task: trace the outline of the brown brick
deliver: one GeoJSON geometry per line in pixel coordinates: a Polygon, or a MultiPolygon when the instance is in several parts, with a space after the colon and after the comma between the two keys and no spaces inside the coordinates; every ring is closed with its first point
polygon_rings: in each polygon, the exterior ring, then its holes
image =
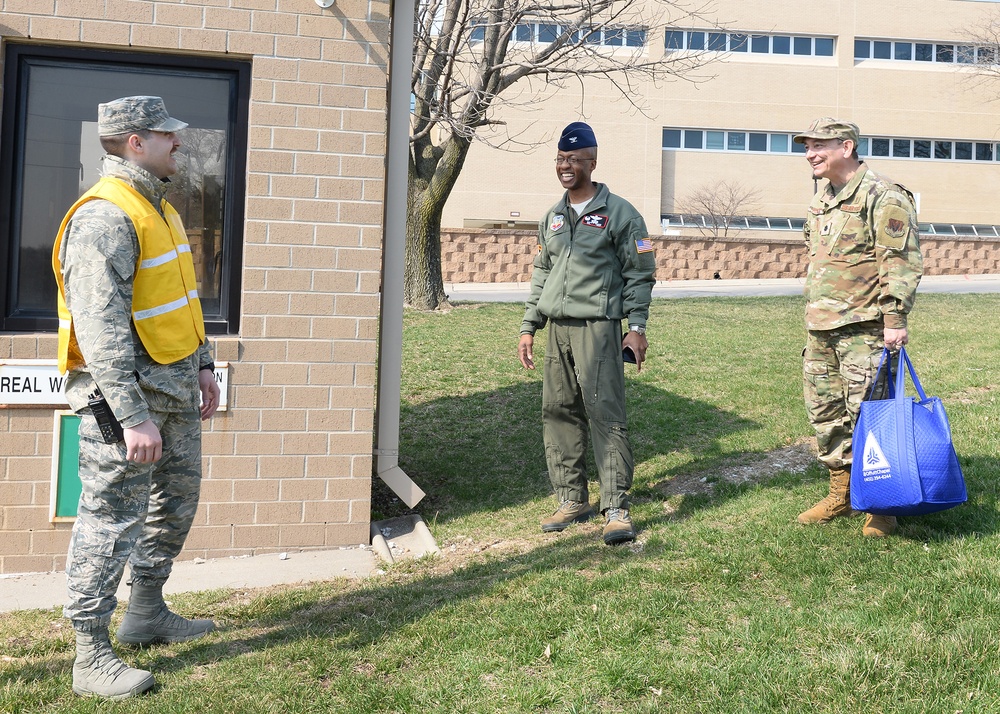
{"type": "Polygon", "coordinates": [[[255,504],[248,502],[209,504],[207,508],[207,524],[212,525],[246,525],[254,523],[255,504]]]}
{"type": "Polygon", "coordinates": [[[311,105],[315,105],[319,103],[320,90],[319,85],[296,82],[275,81],[273,88],[273,97],[276,102],[283,103],[311,105]]]}
{"type": "MultiPolygon", "coordinates": [[[[223,412],[217,412],[212,421],[213,431],[255,431],[259,429],[260,419],[260,410],[242,407],[240,409],[223,412]]],[[[239,365],[240,373],[253,369],[254,365],[239,365]]]]}
{"type": "Polygon", "coordinates": [[[273,479],[259,480],[234,481],[234,500],[239,501],[251,502],[274,501],[278,500],[280,484],[280,480],[273,479]]]}
{"type": "Polygon", "coordinates": [[[66,554],[71,536],[71,525],[67,523],[58,525],[54,528],[47,530],[36,530],[31,533],[31,547],[29,552],[36,555],[45,554],[66,554]]]}
{"type": "MultiPolygon", "coordinates": [[[[32,504],[33,487],[31,483],[27,482],[12,482],[0,481],[0,503],[4,506],[24,506],[32,504]]],[[[0,554],[4,554],[1,549],[0,554]]]]}
{"type": "Polygon", "coordinates": [[[293,13],[262,12],[258,11],[253,13],[252,18],[252,29],[255,33],[259,33],[269,35],[298,35],[297,15],[293,13]]]}
{"type": "Polygon", "coordinates": [[[355,424],[356,418],[355,414],[356,410],[346,409],[334,409],[330,410],[313,410],[309,412],[308,423],[308,431],[313,432],[333,433],[348,432],[356,430],[355,424]]]}
{"type": "MultiPolygon", "coordinates": [[[[218,549],[231,547],[233,543],[233,527],[229,525],[223,526],[199,526],[192,529],[185,543],[185,553],[189,553],[194,550],[201,549],[218,549]]],[[[221,554],[212,557],[222,557],[221,554]]]]}
{"type": "Polygon", "coordinates": [[[212,477],[206,477],[203,473],[203,478],[201,483],[200,504],[223,503],[232,502],[233,481],[228,479],[212,477]]]}
{"type": "Polygon", "coordinates": [[[338,295],[336,301],[336,313],[341,315],[374,316],[378,315],[379,307],[379,299],[377,295],[338,295]]]}
{"type": "Polygon", "coordinates": [[[377,379],[377,373],[375,365],[356,365],[355,370],[355,386],[375,386],[377,379]]]}
{"type": "Polygon", "coordinates": [[[228,32],[227,37],[227,52],[236,54],[255,55],[270,55],[274,53],[275,45],[275,36],[250,32],[228,32]]]}
{"type": "MultiPolygon", "coordinates": [[[[25,481],[30,482],[47,481],[51,479],[51,459],[36,457],[20,458],[14,456],[7,459],[6,480],[11,481],[25,481]]],[[[6,435],[0,442],[6,452],[6,444],[15,435],[6,435]]],[[[33,441],[33,434],[20,435],[33,441]]]]}
{"type": "MultiPolygon", "coordinates": [[[[305,428],[306,418],[306,410],[288,409],[270,409],[261,411],[261,431],[282,432],[300,431],[305,428]]],[[[302,453],[295,450],[293,453],[302,453]]],[[[285,452],[289,453],[286,447],[285,452]]]]}
{"type": "Polygon", "coordinates": [[[371,434],[357,433],[348,433],[344,434],[331,434],[329,439],[330,443],[330,455],[343,454],[371,454],[373,446],[373,439],[371,434]]]}
{"type": "Polygon", "coordinates": [[[237,547],[251,547],[255,548],[268,547],[277,547],[279,544],[279,527],[275,525],[252,525],[248,526],[236,526],[233,530],[233,544],[237,547]]]}
{"type": "MultiPolygon", "coordinates": [[[[31,534],[26,531],[0,531],[0,556],[19,555],[26,553],[30,551],[30,542],[31,534]]],[[[325,491],[325,483],[323,487],[325,491]]]]}
{"type": "Polygon", "coordinates": [[[335,293],[350,293],[357,292],[358,288],[358,272],[349,270],[318,270],[314,271],[313,285],[315,291],[335,293]]]}
{"type": "Polygon", "coordinates": [[[313,244],[315,231],[313,226],[307,224],[293,223],[275,223],[271,225],[268,235],[268,242],[274,244],[313,244]]]}
{"type": "Polygon", "coordinates": [[[331,500],[338,500],[351,501],[359,499],[368,500],[371,495],[371,478],[340,478],[329,480],[327,498],[331,500]]]}
{"type": "Polygon", "coordinates": [[[264,336],[267,338],[279,338],[310,337],[309,331],[310,327],[309,319],[304,317],[293,317],[286,315],[281,315],[277,316],[269,316],[265,317],[264,328],[264,336]]]}
{"type": "Polygon", "coordinates": [[[294,355],[296,359],[306,363],[319,363],[331,361],[332,353],[332,344],[329,340],[321,339],[314,340],[289,340],[289,353],[294,355]]]}
{"type": "Polygon", "coordinates": [[[326,539],[325,528],[314,524],[301,525],[289,524],[283,524],[280,529],[280,544],[284,547],[299,547],[322,546],[326,545],[325,540],[326,539]]]}
{"type": "Polygon", "coordinates": [[[314,385],[322,384],[327,385],[347,386],[355,384],[355,365],[339,364],[334,364],[319,364],[310,366],[309,371],[309,382],[314,385]]]}
{"type": "Polygon", "coordinates": [[[294,500],[285,495],[286,485],[290,479],[294,482],[303,478],[305,471],[305,455],[290,455],[288,456],[260,456],[260,473],[262,478],[273,479],[281,479],[281,500],[294,500]]]}
{"type": "Polygon", "coordinates": [[[298,173],[319,176],[337,176],[341,175],[341,164],[340,157],[327,153],[299,153],[295,159],[295,169],[298,173]]]}
{"type": "Polygon", "coordinates": [[[352,467],[352,461],[350,457],[337,455],[338,456],[308,456],[306,460],[306,474],[308,478],[344,478],[350,476],[352,467]]]}
{"type": "MultiPolygon", "coordinates": [[[[275,54],[281,57],[286,57],[308,59],[320,59],[322,55],[322,41],[315,38],[310,38],[283,36],[276,36],[275,54]]],[[[307,81],[316,81],[311,79],[307,81]]]]}
{"type": "Polygon", "coordinates": [[[281,434],[257,433],[236,433],[236,439],[237,453],[249,453],[257,455],[272,454],[281,454],[281,434]]]}
{"type": "Polygon", "coordinates": [[[299,106],[296,110],[296,125],[300,127],[327,130],[339,129],[342,123],[343,111],[340,107],[316,106],[299,106]]]}
{"type": "Polygon", "coordinates": [[[241,357],[242,361],[251,363],[258,362],[279,362],[287,359],[287,353],[288,343],[284,341],[247,340],[243,342],[243,353],[241,357]]]}
{"type": "Polygon", "coordinates": [[[31,18],[29,32],[32,38],[43,38],[47,40],[58,40],[79,41],[81,37],[82,20],[54,17],[36,17],[31,18]]]}
{"type": "MultiPolygon", "coordinates": [[[[282,151],[270,151],[257,149],[249,152],[248,164],[251,171],[257,171],[269,174],[291,173],[295,171],[296,156],[294,152],[282,151]]],[[[255,202],[260,197],[252,197],[255,202]]]]}
{"type": "Polygon", "coordinates": [[[337,341],[334,345],[334,361],[338,363],[348,363],[352,364],[363,363],[375,363],[377,356],[377,344],[373,341],[337,341]]]}
{"type": "Polygon", "coordinates": [[[128,45],[131,39],[131,26],[127,24],[114,22],[84,21],[82,27],[82,42],[109,44],[128,45]]]}
{"type": "Polygon", "coordinates": [[[273,195],[286,197],[301,198],[314,198],[317,194],[317,178],[309,176],[275,176],[272,181],[272,191],[273,195]]]}
{"type": "MultiPolygon", "coordinates": [[[[240,455],[242,456],[212,456],[210,460],[212,472],[212,479],[256,479],[258,474],[258,462],[256,456],[240,455]]],[[[228,500],[232,498],[231,491],[228,498],[218,500],[228,500]]]]}
{"type": "Polygon", "coordinates": [[[324,454],[328,453],[328,436],[324,433],[285,433],[283,436],[283,453],[288,454],[324,454]]]}
{"type": "Polygon", "coordinates": [[[350,476],[353,478],[370,480],[374,472],[374,458],[372,453],[356,455],[352,457],[351,466],[351,471],[350,476]]]}
{"type": "Polygon", "coordinates": [[[262,380],[265,384],[274,385],[303,385],[308,383],[309,377],[308,364],[302,363],[287,363],[283,364],[267,364],[263,365],[262,376],[262,380]]]}
{"type": "Polygon", "coordinates": [[[354,411],[355,419],[353,427],[355,431],[360,431],[368,433],[373,432],[374,428],[374,409],[357,409],[354,411]]]}
{"type": "Polygon", "coordinates": [[[292,218],[294,206],[292,200],[281,198],[271,198],[259,197],[249,201],[249,205],[247,213],[247,217],[251,219],[270,220],[288,220],[292,218]]]}
{"type": "Polygon", "coordinates": [[[318,501],[326,498],[326,482],[319,479],[296,479],[286,478],[281,481],[280,500],[287,502],[296,501],[318,501]]]}
{"type": "Polygon", "coordinates": [[[326,524],[325,529],[327,546],[333,546],[363,544],[370,544],[370,519],[366,519],[362,522],[353,524],[326,524]]]}
{"type": "Polygon", "coordinates": [[[0,508],[2,512],[2,520],[0,520],[0,529],[16,531],[40,529],[48,529],[50,525],[47,506],[6,506],[0,508]]]}
{"type": "Polygon", "coordinates": [[[284,397],[284,407],[313,408],[327,408],[330,404],[330,392],[329,388],[320,386],[316,387],[307,386],[297,387],[291,386],[285,388],[284,397]]]}
{"type": "Polygon", "coordinates": [[[203,452],[207,455],[226,455],[233,454],[235,441],[234,434],[223,432],[204,432],[202,438],[202,446],[203,452]]]}
{"type": "Polygon", "coordinates": [[[323,54],[322,59],[328,62],[363,63],[367,61],[366,51],[366,47],[361,43],[349,40],[337,39],[325,39],[323,42],[323,54]]]}
{"type": "Polygon", "coordinates": [[[266,286],[268,290],[281,291],[305,291],[311,289],[313,273],[309,270],[293,269],[273,269],[268,271],[266,279],[266,286]]]}
{"type": "Polygon", "coordinates": [[[289,311],[289,298],[287,293],[267,292],[244,292],[243,310],[245,314],[254,315],[287,315],[289,311]]]}
{"type": "Polygon", "coordinates": [[[256,60],[254,64],[254,77],[275,80],[298,81],[299,63],[298,59],[292,59],[268,57],[263,57],[256,60]]]}
{"type": "Polygon", "coordinates": [[[21,573],[52,572],[55,568],[55,563],[52,555],[12,555],[3,557],[3,567],[5,573],[21,573]]]}
{"type": "Polygon", "coordinates": [[[316,338],[335,339],[354,339],[357,335],[357,320],[352,318],[321,318],[317,317],[312,319],[312,336],[316,338]]]}
{"type": "Polygon", "coordinates": [[[163,2],[156,2],[155,7],[155,16],[154,21],[156,25],[176,26],[186,28],[200,28],[204,27],[205,10],[201,7],[196,5],[185,5],[163,2]]]}
{"type": "Polygon", "coordinates": [[[250,407],[271,408],[280,405],[282,394],[280,387],[270,386],[263,387],[255,386],[238,386],[232,388],[231,401],[232,405],[241,407],[250,407]]]}
{"type": "Polygon", "coordinates": [[[257,504],[254,523],[261,525],[297,524],[302,522],[303,505],[299,503],[278,502],[257,504]]]}
{"type": "Polygon", "coordinates": [[[346,501],[326,501],[304,502],[303,517],[305,522],[324,523],[343,523],[348,521],[349,511],[349,503],[346,501]]]}
{"type": "Polygon", "coordinates": [[[251,13],[246,11],[226,8],[205,8],[204,26],[207,28],[216,28],[237,31],[249,31],[251,28],[251,13]]]}
{"type": "Polygon", "coordinates": [[[292,293],[290,296],[290,314],[301,315],[328,315],[332,313],[334,309],[334,298],[328,295],[312,293],[292,293]]]}

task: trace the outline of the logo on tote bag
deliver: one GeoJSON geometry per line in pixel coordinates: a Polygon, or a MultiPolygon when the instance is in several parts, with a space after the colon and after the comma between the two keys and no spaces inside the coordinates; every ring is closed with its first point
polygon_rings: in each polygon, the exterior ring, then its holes
{"type": "Polygon", "coordinates": [[[863,452],[863,473],[865,481],[873,481],[890,478],[890,466],[877,440],[870,430],[867,435],[863,452]]]}

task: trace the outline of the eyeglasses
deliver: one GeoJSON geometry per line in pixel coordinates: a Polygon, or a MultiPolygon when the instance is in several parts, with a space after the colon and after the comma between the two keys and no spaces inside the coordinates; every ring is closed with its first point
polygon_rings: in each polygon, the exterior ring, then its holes
{"type": "Polygon", "coordinates": [[[556,165],[567,164],[574,167],[588,161],[592,161],[592,159],[578,157],[572,156],[574,157],[556,157],[554,160],[556,165]]]}

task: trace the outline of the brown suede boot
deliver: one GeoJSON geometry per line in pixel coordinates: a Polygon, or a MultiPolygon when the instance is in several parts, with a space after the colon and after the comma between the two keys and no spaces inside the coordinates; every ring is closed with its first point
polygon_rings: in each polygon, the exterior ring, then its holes
{"type": "Polygon", "coordinates": [[[850,502],[850,469],[840,468],[830,470],[830,490],[828,495],[811,508],[798,515],[797,521],[802,524],[824,524],[837,517],[852,515],[853,511],[850,502]]]}
{"type": "Polygon", "coordinates": [[[863,536],[868,537],[882,538],[892,534],[897,529],[897,521],[896,517],[890,516],[877,515],[866,513],[865,522],[863,528],[863,536]]]}

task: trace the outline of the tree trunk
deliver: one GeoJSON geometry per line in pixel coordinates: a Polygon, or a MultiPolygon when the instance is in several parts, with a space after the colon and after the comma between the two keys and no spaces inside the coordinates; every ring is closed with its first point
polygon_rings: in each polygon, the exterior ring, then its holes
{"type": "Polygon", "coordinates": [[[404,264],[404,303],[412,307],[423,310],[433,310],[449,306],[444,292],[441,265],[441,222],[444,206],[459,176],[471,143],[465,139],[450,137],[438,148],[427,142],[420,142],[412,148],[408,179],[407,214],[407,234],[404,264]]]}
{"type": "Polygon", "coordinates": [[[423,310],[433,310],[447,306],[447,297],[444,292],[441,265],[441,217],[444,203],[430,199],[427,189],[420,191],[411,175],[408,184],[409,193],[407,204],[407,234],[404,269],[404,303],[412,307],[423,310]]]}

